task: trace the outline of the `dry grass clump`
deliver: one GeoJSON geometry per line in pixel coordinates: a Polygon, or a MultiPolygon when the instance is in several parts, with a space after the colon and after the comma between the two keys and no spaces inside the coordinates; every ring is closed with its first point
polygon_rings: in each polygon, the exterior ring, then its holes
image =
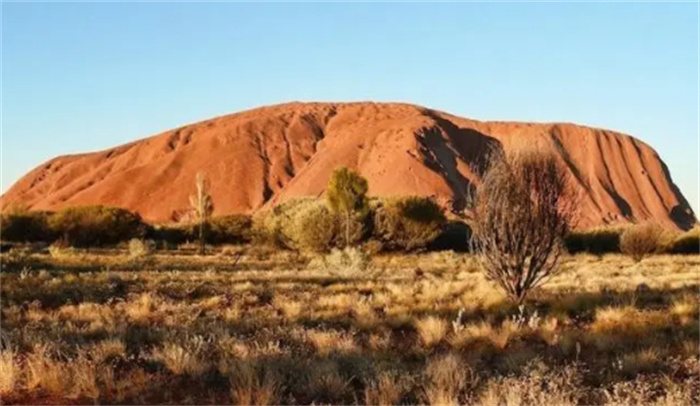
{"type": "Polygon", "coordinates": [[[15,389],[19,376],[19,368],[17,364],[15,351],[10,348],[6,348],[0,351],[0,376],[3,376],[0,380],[0,396],[4,396],[12,393],[15,389]]]}
{"type": "Polygon", "coordinates": [[[365,404],[370,405],[389,406],[398,404],[407,388],[407,383],[392,373],[384,372],[380,376],[368,381],[365,385],[364,398],[365,404]]]}
{"type": "Polygon", "coordinates": [[[554,406],[575,406],[580,404],[585,395],[583,388],[583,376],[577,365],[568,365],[554,370],[541,361],[535,360],[526,366],[521,375],[498,378],[490,382],[479,398],[477,404],[488,406],[512,406],[531,405],[554,406]]]}
{"type": "Polygon", "coordinates": [[[280,311],[286,320],[295,321],[300,318],[304,311],[304,307],[302,303],[297,301],[291,300],[287,298],[275,297],[273,300],[274,307],[280,311]]]}
{"type": "Polygon", "coordinates": [[[66,259],[70,259],[76,255],[76,250],[71,247],[59,242],[58,242],[49,246],[48,250],[52,258],[57,260],[66,259]]]}
{"type": "Polygon", "coordinates": [[[310,396],[312,403],[327,403],[334,404],[343,402],[351,392],[352,387],[351,385],[353,377],[344,376],[337,361],[332,359],[325,359],[313,363],[311,367],[306,370],[306,376],[305,391],[310,396]]]}
{"type": "Polygon", "coordinates": [[[506,348],[511,339],[518,332],[518,326],[510,320],[505,320],[499,326],[494,326],[486,321],[482,321],[474,323],[470,323],[457,328],[451,340],[452,345],[458,348],[465,348],[472,344],[479,342],[489,343],[494,347],[501,350],[506,348]]]}
{"type": "Polygon", "coordinates": [[[361,248],[355,247],[346,247],[342,249],[333,248],[330,253],[312,262],[311,266],[316,267],[327,272],[331,275],[346,276],[352,276],[359,275],[368,268],[371,259],[368,256],[361,248]]]}
{"type": "Polygon", "coordinates": [[[642,224],[630,226],[624,230],[620,238],[620,249],[622,253],[629,255],[637,262],[641,261],[644,257],[649,255],[660,249],[662,239],[664,232],[663,228],[653,223],[642,224]]]}
{"type": "Polygon", "coordinates": [[[618,367],[622,373],[630,377],[634,377],[641,373],[656,371],[660,365],[661,350],[654,348],[646,348],[637,352],[625,354],[622,358],[618,360],[618,367]]]}
{"type": "Polygon", "coordinates": [[[601,331],[625,328],[629,326],[634,326],[638,320],[639,312],[635,307],[627,305],[629,306],[619,307],[612,306],[596,309],[595,320],[591,327],[595,331],[601,331]]]}
{"type": "Polygon", "coordinates": [[[70,399],[88,398],[93,400],[99,398],[99,388],[97,382],[97,365],[89,359],[85,353],[81,351],[72,359],[65,361],[56,360],[55,349],[49,344],[35,346],[34,350],[26,357],[25,374],[25,386],[27,390],[32,391],[41,390],[54,396],[60,396],[70,399]]]}
{"type": "Polygon", "coordinates": [[[641,376],[634,380],[617,382],[603,391],[603,405],[610,406],[647,405],[660,406],[695,405],[700,401],[700,376],[696,375],[679,380],[672,380],[667,376],[659,376],[649,377],[641,376]]]}
{"type": "Polygon", "coordinates": [[[236,362],[224,367],[222,372],[229,377],[231,402],[235,405],[271,405],[280,404],[280,393],[282,389],[278,382],[279,378],[273,370],[262,367],[258,364],[243,362],[236,362]]]}
{"type": "Polygon", "coordinates": [[[678,319],[681,324],[687,324],[694,320],[697,320],[700,313],[700,303],[697,298],[690,295],[680,296],[672,301],[670,309],[670,314],[678,319]]]}
{"type": "Polygon", "coordinates": [[[161,362],[173,373],[177,375],[186,374],[193,375],[197,375],[201,374],[207,370],[209,366],[203,359],[205,343],[201,336],[196,336],[183,345],[175,343],[167,343],[161,347],[154,349],[151,354],[152,359],[161,362]]]}
{"type": "Polygon", "coordinates": [[[431,405],[455,405],[463,403],[463,392],[473,378],[471,369],[455,354],[450,353],[445,355],[434,358],[429,361],[424,372],[424,392],[427,403],[431,405]]]}
{"type": "Polygon", "coordinates": [[[448,322],[438,317],[430,316],[426,317],[415,320],[414,325],[422,344],[428,347],[430,347],[441,342],[446,335],[448,330],[448,322]]]}
{"type": "Polygon", "coordinates": [[[307,338],[309,342],[315,349],[320,356],[327,356],[332,353],[346,354],[358,350],[353,337],[353,336],[349,334],[335,331],[324,331],[312,330],[307,332],[307,338]]]}

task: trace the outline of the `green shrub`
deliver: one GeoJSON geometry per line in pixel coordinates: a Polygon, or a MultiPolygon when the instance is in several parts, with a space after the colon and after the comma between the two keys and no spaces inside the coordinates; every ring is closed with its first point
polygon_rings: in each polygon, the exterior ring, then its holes
{"type": "Polygon", "coordinates": [[[661,242],[664,232],[662,228],[656,224],[652,223],[646,223],[627,227],[620,237],[620,249],[622,253],[632,256],[634,260],[638,262],[648,255],[658,251],[661,246],[661,242]]]}
{"type": "Polygon", "coordinates": [[[48,219],[51,213],[43,211],[26,211],[14,211],[7,213],[3,213],[0,217],[0,239],[4,241],[23,242],[47,242],[52,241],[55,237],[49,228],[48,219]]]}
{"type": "Polygon", "coordinates": [[[64,242],[72,246],[99,246],[113,244],[145,235],[147,227],[141,220],[139,215],[120,208],[97,206],[80,206],[62,209],[49,217],[49,226],[64,242]]]}
{"type": "Polygon", "coordinates": [[[625,228],[621,227],[597,227],[592,229],[571,231],[565,239],[565,244],[568,252],[572,254],[585,252],[597,255],[608,253],[620,253],[620,237],[625,228]]]}
{"type": "Polygon", "coordinates": [[[291,239],[299,249],[304,251],[327,252],[336,245],[339,228],[339,223],[337,217],[333,214],[320,201],[314,204],[310,204],[299,211],[291,221],[292,228],[286,227],[285,229],[291,239]]]}
{"type": "Polygon", "coordinates": [[[263,210],[255,213],[252,218],[251,240],[254,244],[261,245],[270,245],[280,247],[284,247],[281,236],[281,231],[279,225],[279,216],[275,214],[275,209],[270,210],[263,210]]]}
{"type": "Polygon", "coordinates": [[[700,227],[697,226],[692,229],[675,237],[667,246],[664,251],[673,254],[696,254],[700,253],[700,227]]]}
{"type": "Polygon", "coordinates": [[[471,230],[468,224],[460,220],[450,220],[444,225],[440,234],[428,247],[431,250],[439,251],[450,250],[457,252],[468,252],[470,249],[469,241],[471,237],[471,230]]]}
{"type": "Polygon", "coordinates": [[[307,198],[301,198],[288,201],[276,206],[271,210],[259,213],[257,213],[253,220],[254,223],[253,228],[255,236],[259,241],[275,245],[286,248],[297,249],[295,229],[295,219],[298,213],[305,211],[310,206],[318,204],[317,199],[307,198]]]}
{"type": "Polygon", "coordinates": [[[230,215],[222,216],[211,218],[208,223],[209,225],[209,234],[211,242],[217,244],[238,244],[248,242],[251,238],[252,220],[250,216],[239,214],[234,214],[230,215]]]}
{"type": "Polygon", "coordinates": [[[374,214],[374,235],[384,242],[385,246],[390,249],[396,249],[409,251],[426,247],[439,236],[446,221],[445,216],[440,206],[431,199],[420,197],[407,197],[388,200],[379,205],[374,214]]]}
{"type": "Polygon", "coordinates": [[[150,229],[147,238],[164,243],[170,246],[176,246],[187,242],[196,240],[197,236],[195,232],[195,227],[190,224],[183,225],[157,225],[150,229]]]}
{"type": "MultiPolygon", "coordinates": [[[[303,198],[288,201],[268,211],[257,213],[253,219],[253,230],[254,240],[258,242],[272,243],[285,248],[321,252],[326,252],[333,247],[342,247],[345,243],[345,224],[324,205],[323,201],[311,198],[303,198]]],[[[366,234],[365,220],[357,217],[352,217],[349,226],[351,245],[362,241],[366,234]]]]}

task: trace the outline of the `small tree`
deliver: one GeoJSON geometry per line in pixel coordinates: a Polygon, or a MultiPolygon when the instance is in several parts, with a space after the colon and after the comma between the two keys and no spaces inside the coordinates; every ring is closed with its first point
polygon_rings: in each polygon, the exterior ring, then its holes
{"type": "Polygon", "coordinates": [[[471,245],[481,261],[488,279],[497,282],[512,300],[522,304],[529,291],[557,272],[560,255],[563,251],[563,238],[569,230],[574,211],[574,200],[569,191],[566,173],[557,162],[552,154],[523,149],[507,153],[492,151],[490,164],[480,184],[476,186],[473,202],[474,216],[472,227],[471,245]]]}
{"type": "Polygon", "coordinates": [[[196,175],[196,194],[190,196],[190,204],[194,213],[198,225],[199,247],[199,254],[202,255],[205,253],[205,246],[206,238],[205,227],[207,222],[213,211],[213,202],[209,192],[209,184],[204,173],[201,172],[196,175]]]}
{"type": "Polygon", "coordinates": [[[332,175],[326,193],[326,199],[328,206],[332,212],[342,217],[344,221],[345,235],[345,243],[346,247],[350,245],[351,241],[351,228],[353,216],[365,217],[369,209],[366,195],[368,188],[367,180],[358,174],[345,167],[340,167],[335,170],[332,175]]]}

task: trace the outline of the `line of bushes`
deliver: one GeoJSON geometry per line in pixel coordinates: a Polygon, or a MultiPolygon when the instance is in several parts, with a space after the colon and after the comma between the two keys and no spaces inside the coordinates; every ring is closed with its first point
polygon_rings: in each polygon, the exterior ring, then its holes
{"type": "MultiPolygon", "coordinates": [[[[37,211],[14,211],[0,215],[0,240],[11,242],[59,242],[76,247],[92,247],[114,245],[134,238],[145,239],[176,245],[197,240],[197,229],[195,224],[175,225],[150,225],[142,221],[139,215],[120,208],[97,206],[68,207],[57,212],[37,211]]],[[[363,244],[370,252],[391,251],[442,250],[468,251],[469,225],[459,220],[447,220],[441,208],[432,199],[420,197],[370,199],[367,211],[350,219],[350,242],[354,245],[363,244]]],[[[271,243],[283,248],[315,252],[325,252],[345,246],[345,220],[332,212],[321,199],[306,198],[289,201],[267,211],[257,213],[253,218],[241,214],[213,217],[205,225],[208,244],[236,244],[252,242],[271,243]]],[[[598,254],[623,252],[638,257],[634,252],[686,254],[700,253],[700,227],[683,233],[676,233],[649,225],[634,225],[571,231],[564,242],[569,253],[587,253],[598,254]]]]}
{"type": "Polygon", "coordinates": [[[700,227],[695,227],[690,230],[681,233],[668,230],[652,223],[642,223],[633,225],[602,227],[572,231],[565,240],[565,244],[569,253],[580,253],[584,252],[598,255],[608,253],[624,253],[639,258],[645,254],[656,253],[683,254],[700,254],[700,227]]]}
{"type": "MultiPolygon", "coordinates": [[[[119,208],[100,206],[78,206],[62,209],[56,212],[40,211],[14,211],[0,215],[0,240],[11,242],[40,242],[51,243],[59,241],[63,244],[76,247],[97,247],[113,245],[135,238],[162,241],[172,244],[179,244],[196,240],[197,236],[196,226],[192,224],[177,226],[153,226],[144,222],[138,214],[119,208]]],[[[252,221],[249,215],[228,215],[211,218],[206,225],[209,242],[213,244],[231,244],[244,243],[251,240],[252,221]]]]}
{"type": "MultiPolygon", "coordinates": [[[[208,219],[204,225],[207,242],[211,244],[240,244],[252,241],[252,220],[250,216],[242,214],[233,214],[231,215],[219,216],[208,219]]],[[[149,228],[146,238],[171,244],[181,244],[198,240],[198,224],[194,223],[188,223],[177,225],[155,225],[149,228]]]]}
{"type": "MultiPolygon", "coordinates": [[[[198,224],[172,225],[148,225],[136,214],[123,209],[99,206],[82,206],[63,209],[56,212],[30,211],[3,213],[0,220],[0,240],[11,242],[39,242],[52,243],[58,241],[66,245],[78,247],[92,247],[114,245],[134,238],[145,239],[176,245],[198,240],[198,224]]],[[[283,248],[315,252],[326,252],[346,244],[346,230],[345,218],[333,213],[321,199],[296,199],[280,205],[269,211],[259,213],[254,217],[238,214],[210,218],[205,224],[206,241],[210,244],[235,244],[251,242],[273,243],[283,248]]],[[[368,210],[360,216],[351,217],[349,227],[350,245],[365,244],[375,252],[384,250],[399,251],[410,251],[426,249],[442,235],[446,219],[440,207],[432,199],[416,197],[371,200],[368,210]]],[[[464,244],[466,237],[458,236],[454,245],[464,244]]],[[[442,245],[449,244],[449,239],[442,237],[442,245]]]]}
{"type": "Polygon", "coordinates": [[[102,246],[115,244],[133,238],[141,238],[146,235],[148,227],[141,219],[139,215],[120,208],[97,206],[77,206],[63,209],[56,212],[38,211],[16,211],[8,213],[3,213],[0,219],[0,237],[3,241],[22,242],[52,242],[60,240],[66,244],[77,247],[102,246]]]}

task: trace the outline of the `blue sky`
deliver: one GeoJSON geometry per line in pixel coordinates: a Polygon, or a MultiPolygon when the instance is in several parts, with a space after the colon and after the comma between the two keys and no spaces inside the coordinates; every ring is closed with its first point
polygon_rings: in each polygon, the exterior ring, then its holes
{"type": "Polygon", "coordinates": [[[188,123],[261,105],[292,101],[345,101],[362,100],[410,102],[481,120],[566,121],[618,130],[636,136],[653,146],[669,166],[673,178],[698,213],[698,3],[175,3],[52,3],[2,2],[2,187],[4,191],[27,171],[55,155],[103,149],[188,123]]]}

